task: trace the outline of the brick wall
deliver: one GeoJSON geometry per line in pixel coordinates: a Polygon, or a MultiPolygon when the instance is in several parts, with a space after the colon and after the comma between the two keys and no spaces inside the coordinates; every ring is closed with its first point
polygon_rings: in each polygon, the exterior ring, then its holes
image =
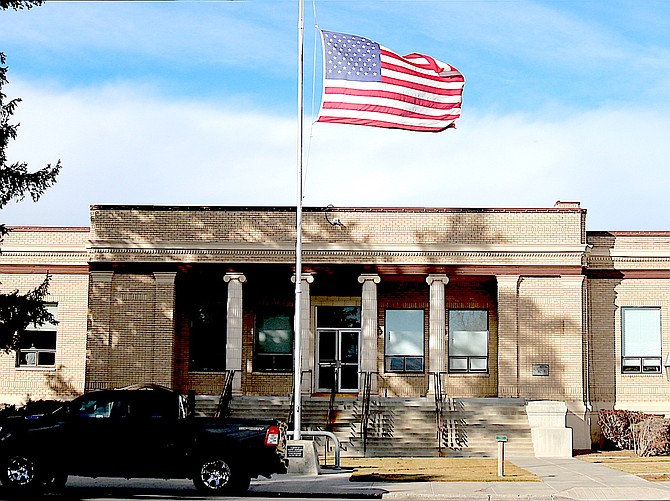
{"type": "Polygon", "coordinates": [[[605,279],[589,281],[589,293],[590,299],[589,312],[590,334],[590,375],[591,397],[600,407],[609,407],[656,412],[670,413],[670,384],[667,380],[665,372],[658,374],[621,374],[621,343],[622,337],[621,308],[626,306],[639,307],[661,307],[662,364],[670,351],[670,279],[605,279]]]}
{"type": "MultiPolygon", "coordinates": [[[[305,263],[434,263],[437,259],[441,264],[564,265],[580,265],[585,243],[583,227],[585,210],[577,208],[522,209],[337,209],[330,212],[307,207],[303,215],[303,246],[305,263]],[[338,217],[344,226],[333,226],[327,220],[338,217]]],[[[192,262],[292,262],[295,237],[295,211],[290,208],[241,209],[229,208],[175,208],[94,206],[92,213],[92,260],[101,262],[118,260],[126,262],[139,261],[166,262],[176,259],[192,262]]]]}
{"type": "Polygon", "coordinates": [[[88,266],[86,260],[85,243],[89,236],[88,228],[57,228],[11,227],[12,231],[3,241],[0,256],[0,292],[7,293],[16,290],[23,294],[39,286],[49,271],[52,277],[46,302],[57,302],[57,337],[55,365],[51,367],[16,367],[15,353],[0,352],[0,403],[24,404],[27,400],[52,399],[68,399],[84,391],[84,381],[86,357],[87,296],[88,286],[88,266]]]}

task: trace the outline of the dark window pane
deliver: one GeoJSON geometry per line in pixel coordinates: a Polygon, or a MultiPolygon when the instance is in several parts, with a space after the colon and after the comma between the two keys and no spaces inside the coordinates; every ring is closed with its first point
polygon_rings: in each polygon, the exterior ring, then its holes
{"type": "Polygon", "coordinates": [[[341,361],[347,363],[358,363],[358,332],[345,331],[341,333],[341,361]]]}
{"type": "Polygon", "coordinates": [[[335,374],[335,367],[321,366],[319,369],[319,378],[318,384],[319,388],[332,388],[334,380],[335,374]]]}
{"type": "Polygon", "coordinates": [[[194,371],[211,371],[220,372],[225,370],[226,346],[227,313],[225,304],[215,303],[209,303],[195,309],[192,314],[189,347],[189,370],[194,371]]]}
{"type": "Polygon", "coordinates": [[[293,370],[293,359],[292,355],[281,355],[257,354],[254,359],[254,371],[269,372],[267,371],[290,372],[293,370]]]}
{"type": "Polygon", "coordinates": [[[388,357],[387,359],[388,367],[387,365],[387,370],[392,371],[403,371],[404,369],[404,361],[402,357],[388,357]]]}
{"type": "Polygon", "coordinates": [[[45,349],[54,350],[56,349],[57,335],[56,331],[32,331],[28,330],[23,332],[21,336],[19,348],[22,349],[45,349]]]}
{"type": "Polygon", "coordinates": [[[56,340],[57,336],[55,331],[37,331],[33,337],[33,346],[38,349],[45,349],[56,350],[56,340]]]}
{"type": "Polygon", "coordinates": [[[340,385],[343,390],[358,390],[358,373],[357,366],[347,366],[341,366],[341,376],[342,380],[340,385]]]}
{"type": "Polygon", "coordinates": [[[423,357],[406,357],[406,371],[419,372],[423,371],[423,357]]]}
{"type": "Polygon", "coordinates": [[[34,346],[36,336],[37,332],[35,331],[24,331],[20,338],[19,349],[29,349],[34,346]]]}
{"type": "Polygon", "coordinates": [[[317,327],[326,328],[360,328],[360,307],[345,307],[319,306],[317,309],[317,327]]]}
{"type": "Polygon", "coordinates": [[[293,334],[292,317],[287,314],[272,313],[274,314],[259,314],[257,322],[257,330],[255,338],[256,353],[281,353],[288,354],[292,352],[293,340],[293,334]]]}
{"type": "Polygon", "coordinates": [[[319,362],[334,362],[336,359],[336,331],[319,331],[319,362]]]}
{"type": "Polygon", "coordinates": [[[38,352],[38,362],[37,360],[38,365],[44,366],[48,365],[50,366],[55,365],[55,352],[38,352]]]}

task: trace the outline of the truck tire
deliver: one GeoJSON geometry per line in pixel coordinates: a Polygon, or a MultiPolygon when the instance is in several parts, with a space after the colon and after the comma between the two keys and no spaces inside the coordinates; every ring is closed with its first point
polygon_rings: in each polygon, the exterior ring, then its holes
{"type": "Polygon", "coordinates": [[[209,494],[243,494],[248,490],[250,483],[250,476],[241,468],[235,466],[227,459],[219,457],[210,457],[198,463],[193,479],[194,485],[199,491],[209,494]]]}
{"type": "Polygon", "coordinates": [[[21,493],[33,492],[42,486],[40,479],[39,468],[35,460],[30,457],[21,455],[17,455],[8,458],[0,468],[0,480],[7,490],[12,492],[21,493]]]}

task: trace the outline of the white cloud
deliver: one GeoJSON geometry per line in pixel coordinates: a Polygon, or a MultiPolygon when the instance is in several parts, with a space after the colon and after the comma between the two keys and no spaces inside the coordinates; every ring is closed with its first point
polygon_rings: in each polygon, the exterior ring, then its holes
{"type": "MultiPolygon", "coordinates": [[[[458,123],[458,128],[437,134],[426,134],[316,123],[306,172],[305,205],[488,207],[549,207],[557,200],[578,200],[589,210],[588,229],[670,229],[665,178],[666,163],[670,155],[670,119],[661,111],[614,108],[567,114],[559,119],[524,114],[501,116],[467,113],[458,123]]],[[[1,212],[0,221],[9,224],[88,225],[88,205],[94,203],[228,205],[296,205],[296,126],[294,117],[268,116],[254,110],[244,114],[237,106],[194,101],[172,101],[157,99],[150,90],[122,85],[65,91],[12,81],[12,93],[23,97],[15,118],[22,123],[17,141],[10,145],[10,159],[28,161],[33,170],[61,158],[64,167],[58,182],[36,205],[29,201],[10,205],[1,212]]]]}

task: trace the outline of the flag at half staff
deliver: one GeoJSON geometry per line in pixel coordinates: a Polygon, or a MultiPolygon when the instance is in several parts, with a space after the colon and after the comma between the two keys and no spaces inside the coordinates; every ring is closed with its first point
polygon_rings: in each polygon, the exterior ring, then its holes
{"type": "Polygon", "coordinates": [[[324,77],[322,101],[317,122],[338,123],[431,132],[438,132],[454,126],[454,121],[460,117],[464,78],[456,68],[425,55],[416,53],[401,56],[373,41],[359,36],[322,30],[324,61],[324,77]]]}

